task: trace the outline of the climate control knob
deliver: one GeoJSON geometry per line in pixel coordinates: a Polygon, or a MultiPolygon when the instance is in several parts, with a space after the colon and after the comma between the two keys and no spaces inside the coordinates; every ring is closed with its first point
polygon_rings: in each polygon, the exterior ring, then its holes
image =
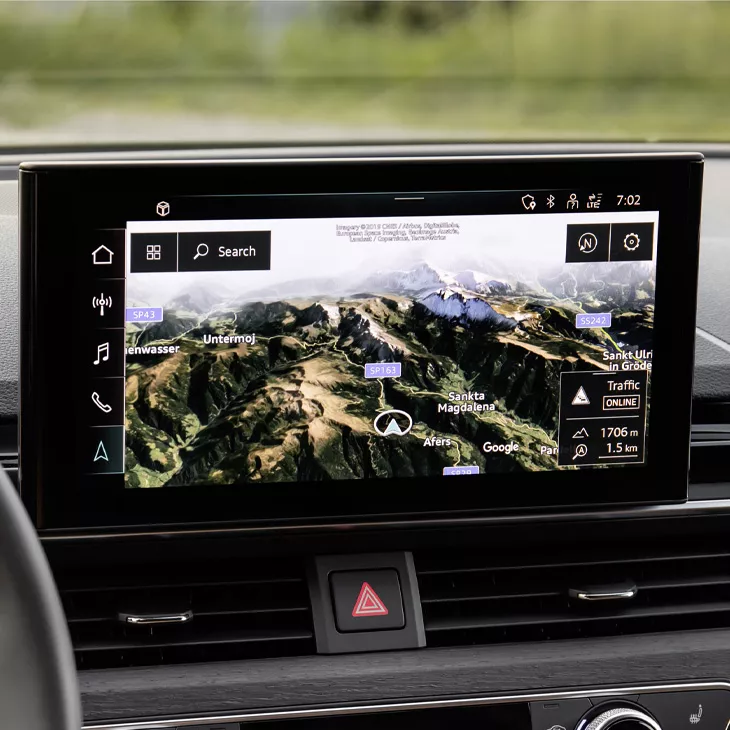
{"type": "Polygon", "coordinates": [[[596,715],[585,724],[580,722],[577,730],[614,730],[662,730],[661,726],[647,713],[641,709],[628,706],[619,706],[601,712],[599,707],[596,715]]]}

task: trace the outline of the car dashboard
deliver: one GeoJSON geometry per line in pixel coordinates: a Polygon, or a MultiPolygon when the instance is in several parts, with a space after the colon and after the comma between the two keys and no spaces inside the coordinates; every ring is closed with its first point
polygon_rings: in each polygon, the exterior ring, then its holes
{"type": "MultiPolygon", "coordinates": [[[[730,319],[727,316],[730,162],[723,147],[472,145],[49,152],[0,159],[0,456],[34,517],[63,601],[79,670],[86,730],[237,729],[281,725],[283,730],[357,729],[375,723],[524,729],[607,730],[625,724],[654,730],[725,730],[730,719],[730,319]],[[290,288],[297,272],[312,265],[312,277],[333,260],[314,253],[332,231],[319,221],[336,224],[337,243],[358,244],[370,220],[379,228],[378,274],[405,239],[424,234],[413,212],[416,198],[429,204],[439,234],[466,236],[470,215],[497,235],[530,237],[539,214],[545,243],[536,260],[551,246],[553,226],[560,266],[628,267],[638,302],[653,298],[656,278],[660,316],[640,329],[636,343],[653,342],[657,363],[674,362],[674,374],[651,368],[651,347],[636,344],[632,361],[609,388],[585,374],[598,367],[587,348],[609,347],[602,334],[585,340],[582,330],[609,326],[580,318],[607,313],[575,310],[580,366],[573,363],[560,374],[560,412],[548,417],[561,426],[554,445],[537,449],[527,468],[541,481],[518,480],[512,465],[524,456],[480,435],[484,453],[461,452],[453,467],[431,454],[463,435],[458,386],[450,435],[443,426],[419,432],[419,420],[432,424],[392,381],[410,375],[404,352],[430,341],[447,378],[446,356],[413,319],[382,336],[390,351],[366,349],[364,389],[382,385],[373,427],[385,439],[404,438],[415,429],[440,477],[420,474],[420,492],[402,481],[346,480],[337,472],[336,489],[276,492],[252,501],[221,491],[208,505],[197,490],[202,467],[178,470],[165,489],[131,489],[165,471],[142,460],[130,428],[130,377],[140,383],[165,360],[134,359],[151,343],[174,342],[179,350],[152,353],[172,359],[187,346],[194,365],[199,343],[182,342],[195,327],[184,323],[172,334],[144,337],[149,328],[175,322],[173,277],[199,284],[200,274],[223,273],[267,302],[269,270],[290,267],[276,285],[290,288]],[[59,369],[60,323],[42,310],[76,322],[87,366],[59,369]],[[617,177],[611,162],[634,166],[631,186],[662,193],[640,213],[623,207],[629,189],[611,187],[617,177]],[[693,205],[700,202],[695,167],[704,166],[698,278],[693,274],[693,205]],[[54,420],[68,399],[90,387],[98,398],[73,412],[65,429],[54,420]],[[620,428],[620,440],[581,442],[581,428],[620,428]],[[602,208],[571,210],[571,196],[596,203],[592,185],[597,178],[606,191],[602,208]],[[516,180],[524,169],[549,169],[554,186],[534,172],[534,189],[516,180]],[[43,215],[68,227],[60,248],[47,226],[36,223],[43,215]],[[463,491],[438,479],[484,477],[479,489],[463,491]],[[136,190],[132,213],[116,209],[119,190],[136,190]],[[379,165],[388,167],[388,200],[379,198],[382,180],[370,182],[379,165]],[[203,178],[215,193],[202,203],[189,194],[203,178]],[[313,249],[278,244],[292,229],[313,249]],[[117,331],[127,362],[113,363],[117,331]],[[19,474],[19,413],[22,405],[22,481],[19,474]],[[459,173],[439,187],[445,164],[459,173]],[[689,440],[689,486],[681,446],[689,440]],[[124,319],[101,322],[90,318],[124,312],[124,319]],[[89,464],[79,468],[78,447],[87,450],[89,464]],[[164,324],[156,291],[166,291],[164,324]],[[593,462],[595,449],[615,463],[593,462]],[[141,491],[155,501],[140,509],[141,491]]],[[[505,283],[439,274],[439,302],[399,282],[373,283],[368,258],[344,297],[345,270],[316,285],[349,304],[315,313],[315,302],[276,312],[275,325],[258,311],[249,330],[217,329],[228,294],[205,304],[200,341],[220,347],[215,363],[266,343],[269,370],[289,389],[290,361],[308,375],[308,352],[337,317],[357,325],[333,345],[334,358],[363,330],[364,311],[373,330],[411,308],[439,317],[438,307],[458,300],[458,331],[473,326],[475,302],[489,292],[491,335],[509,347],[532,316],[546,324],[551,306],[537,303],[515,314],[505,283]],[[301,348],[275,328],[303,311],[301,348]]],[[[251,481],[327,481],[310,462],[298,470],[266,472],[266,456],[257,459],[251,481]]],[[[211,450],[230,437],[215,420],[218,411],[191,406],[203,429],[211,424],[211,450]]],[[[519,411],[512,449],[525,448],[519,430],[538,410],[519,411]]],[[[354,454],[353,409],[341,417],[354,454]]],[[[240,400],[246,393],[219,371],[219,380],[240,400]]],[[[612,316],[641,316],[622,299],[612,316]]],[[[232,465],[221,456],[207,485],[232,465]]],[[[190,298],[177,305],[178,319],[193,311],[190,298]]],[[[164,419],[144,422],[180,434],[164,419]]],[[[478,387],[463,399],[474,412],[478,387]]],[[[464,363],[474,351],[463,348],[453,362],[464,363]]],[[[304,429],[321,415],[304,410],[304,429]]],[[[495,365],[493,384],[511,365],[495,365]]],[[[359,461],[350,454],[346,463],[355,472],[359,461]]]]}

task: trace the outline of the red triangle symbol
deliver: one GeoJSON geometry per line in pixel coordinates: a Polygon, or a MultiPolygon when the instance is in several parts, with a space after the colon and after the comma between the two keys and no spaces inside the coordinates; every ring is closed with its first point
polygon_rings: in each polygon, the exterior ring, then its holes
{"type": "Polygon", "coordinates": [[[363,582],[359,595],[352,612],[352,617],[383,616],[388,615],[389,611],[383,602],[371,586],[367,582],[363,582]]]}

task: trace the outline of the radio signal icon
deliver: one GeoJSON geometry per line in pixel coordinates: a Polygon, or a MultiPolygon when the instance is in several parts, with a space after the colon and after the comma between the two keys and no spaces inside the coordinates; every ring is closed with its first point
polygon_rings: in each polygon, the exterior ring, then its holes
{"type": "Polygon", "coordinates": [[[102,292],[99,297],[93,297],[92,301],[92,305],[94,309],[100,308],[100,316],[104,317],[105,311],[105,307],[111,308],[112,304],[112,299],[110,295],[106,297],[102,292]]]}

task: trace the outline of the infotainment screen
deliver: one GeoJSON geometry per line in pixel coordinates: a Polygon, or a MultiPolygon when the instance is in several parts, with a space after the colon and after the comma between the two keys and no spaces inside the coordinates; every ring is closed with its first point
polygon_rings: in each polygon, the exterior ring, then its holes
{"type": "MultiPolygon", "coordinates": [[[[406,478],[621,466],[645,461],[646,412],[649,407],[655,298],[657,211],[565,213],[570,196],[559,195],[562,213],[551,213],[543,199],[526,215],[428,215],[196,221],[129,221],[126,230],[126,293],[102,314],[101,305],[94,311],[98,324],[125,327],[116,335],[100,329],[95,360],[108,376],[92,383],[101,400],[91,403],[91,419],[106,425],[94,432],[89,456],[108,455],[88,464],[91,471],[123,471],[127,488],[206,484],[232,484],[406,478]]],[[[112,296],[100,282],[99,301],[112,296]]]]}
{"type": "Polygon", "coordinates": [[[673,156],[650,159],[426,161],[299,162],[237,165],[30,167],[23,175],[25,215],[25,314],[28,336],[24,373],[31,431],[23,430],[23,476],[44,527],[66,527],[285,519],[682,499],[685,492],[695,292],[700,158],[673,156]],[[41,400],[29,367],[59,380],[50,402],[41,400]],[[74,211],[63,207],[63,179],[74,182],[74,211]],[[685,415],[672,434],[661,414],[685,415]],[[54,419],[53,444],[43,435],[48,423],[37,418],[54,419]],[[31,262],[42,275],[29,279],[31,262]],[[665,469],[673,459],[680,475],[665,469]],[[51,464],[48,450],[63,458],[51,464]]]}

